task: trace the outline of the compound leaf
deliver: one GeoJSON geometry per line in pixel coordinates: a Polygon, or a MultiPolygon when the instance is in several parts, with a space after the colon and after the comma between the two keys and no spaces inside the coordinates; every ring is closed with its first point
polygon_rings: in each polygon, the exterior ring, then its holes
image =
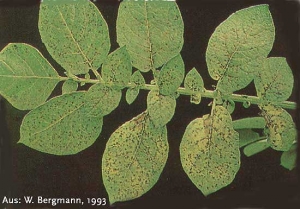
{"type": "Polygon", "coordinates": [[[235,130],[239,133],[239,146],[242,147],[243,147],[249,144],[259,140],[261,138],[258,133],[250,129],[239,129],[235,130]]]}
{"type": "Polygon", "coordinates": [[[108,31],[108,27],[103,17],[95,5],[89,1],[85,0],[69,1],[60,2],[59,4],[50,0],[44,0],[41,4],[39,14],[39,21],[38,25],[42,40],[52,57],[68,72],[75,74],[82,74],[87,73],[91,69],[97,70],[106,58],[110,48],[110,40],[108,31]]]}
{"type": "Polygon", "coordinates": [[[167,160],[169,147],[167,140],[167,130],[165,126],[157,128],[152,123],[147,112],[144,112],[121,126],[112,134],[106,146],[102,161],[102,173],[104,184],[109,196],[110,204],[119,201],[124,201],[133,199],[141,196],[151,189],[158,180],[167,160]]]}
{"type": "Polygon", "coordinates": [[[158,1],[154,2],[148,1],[123,1],[120,5],[118,13],[117,24],[117,40],[120,46],[126,46],[131,58],[133,66],[144,72],[158,68],[175,56],[181,51],[183,44],[183,40],[184,26],[180,11],[176,3],[177,2],[166,2],[158,1]]]}
{"type": "Polygon", "coordinates": [[[259,108],[261,108],[262,109],[268,130],[268,142],[271,147],[272,148],[279,151],[286,151],[290,149],[293,143],[297,136],[297,131],[295,125],[291,116],[288,112],[280,107],[276,107],[271,105],[266,105],[259,108]]]}
{"type": "Polygon", "coordinates": [[[181,162],[184,170],[195,185],[201,190],[204,195],[208,195],[226,186],[232,182],[240,166],[240,157],[238,133],[233,130],[231,118],[227,110],[221,106],[216,106],[211,115],[206,115],[191,122],[187,127],[180,146],[180,150],[181,162]]]}
{"type": "Polygon", "coordinates": [[[297,144],[294,144],[290,149],[290,150],[283,152],[281,156],[281,165],[286,168],[286,169],[291,170],[295,168],[297,163],[297,144]]]}
{"type": "Polygon", "coordinates": [[[31,46],[26,44],[19,43],[17,44],[8,44],[0,53],[0,94],[10,102],[16,109],[25,110],[33,109],[45,102],[50,95],[54,88],[61,79],[58,74],[38,50],[31,46]]]}
{"type": "Polygon", "coordinates": [[[161,94],[166,95],[170,95],[176,92],[177,88],[178,89],[182,82],[184,78],[185,68],[183,60],[180,54],[179,56],[174,57],[163,66],[159,74],[157,84],[159,88],[161,94]]]}
{"type": "Polygon", "coordinates": [[[103,116],[107,115],[117,108],[120,102],[121,98],[122,95],[121,90],[110,88],[112,87],[105,86],[101,84],[96,84],[91,87],[87,93],[86,98],[97,112],[101,115],[103,116]]]}
{"type": "Polygon", "coordinates": [[[149,113],[151,119],[155,126],[163,126],[167,124],[172,118],[174,114],[176,106],[176,101],[174,97],[161,95],[158,91],[150,91],[147,98],[147,109],[149,113]]]}
{"type": "Polygon", "coordinates": [[[218,89],[224,93],[232,93],[232,92],[246,87],[253,79],[256,71],[260,70],[260,62],[261,58],[266,58],[272,48],[275,36],[275,31],[273,21],[269,10],[268,5],[257,5],[237,11],[233,14],[216,28],[209,41],[206,53],[206,60],[210,76],[215,80],[219,80],[218,89]]]}
{"type": "Polygon", "coordinates": [[[27,146],[39,151],[56,155],[68,155],[75,154],[83,150],[92,145],[99,135],[101,131],[103,122],[102,116],[95,112],[92,104],[86,101],[86,92],[75,92],[70,94],[66,94],[51,99],[44,104],[29,112],[24,118],[21,126],[20,133],[21,137],[19,143],[23,143],[27,146]]]}
{"type": "Polygon", "coordinates": [[[76,91],[78,87],[78,83],[72,80],[68,80],[64,82],[62,88],[62,94],[64,94],[74,92],[76,91]]]}
{"type": "Polygon", "coordinates": [[[260,140],[262,141],[258,141],[250,144],[245,147],[243,151],[246,156],[249,157],[250,157],[256,154],[265,150],[269,147],[270,147],[270,146],[267,141],[268,140],[260,140]]]}
{"type": "Polygon", "coordinates": [[[132,68],[130,59],[129,55],[126,50],[126,47],[121,47],[109,55],[106,60],[103,64],[102,69],[102,74],[103,80],[109,83],[113,83],[113,84],[123,88],[129,83],[132,72],[132,68]]]}
{"type": "Polygon", "coordinates": [[[285,58],[280,57],[264,59],[263,65],[262,65],[257,77],[255,79],[255,84],[257,95],[261,98],[266,101],[275,102],[281,102],[287,100],[290,96],[292,92],[294,80],[292,71],[288,65],[285,58]]]}
{"type": "Polygon", "coordinates": [[[262,117],[250,117],[246,118],[240,119],[233,121],[233,127],[235,130],[238,129],[264,129],[266,125],[265,119],[262,117]]]}
{"type": "Polygon", "coordinates": [[[184,83],[184,87],[192,91],[199,92],[203,92],[204,90],[204,84],[203,80],[201,76],[196,69],[197,68],[194,68],[188,72],[185,78],[184,83]]]}

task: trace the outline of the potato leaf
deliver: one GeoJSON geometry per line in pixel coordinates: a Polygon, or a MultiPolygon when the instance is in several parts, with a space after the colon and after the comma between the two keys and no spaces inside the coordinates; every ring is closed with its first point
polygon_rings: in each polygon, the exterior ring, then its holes
{"type": "Polygon", "coordinates": [[[297,131],[295,125],[291,116],[287,111],[279,107],[276,107],[272,105],[266,105],[261,107],[268,129],[268,142],[273,149],[280,151],[286,151],[290,149],[293,143],[297,136],[297,131]]]}

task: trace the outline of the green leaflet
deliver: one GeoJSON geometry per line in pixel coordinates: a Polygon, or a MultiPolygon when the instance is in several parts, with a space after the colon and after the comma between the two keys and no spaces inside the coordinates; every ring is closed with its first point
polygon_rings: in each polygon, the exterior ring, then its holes
{"type": "Polygon", "coordinates": [[[107,24],[99,11],[95,5],[89,1],[85,0],[80,0],[60,3],[59,5],[50,0],[44,0],[41,4],[39,14],[39,29],[43,43],[46,45],[47,49],[53,58],[68,72],[75,74],[82,74],[87,73],[90,69],[97,70],[101,65],[105,59],[110,49],[110,41],[107,24]]]}
{"type": "Polygon", "coordinates": [[[141,73],[138,71],[137,71],[133,73],[130,79],[130,83],[134,84],[138,87],[143,86],[145,84],[145,80],[141,73]]]}
{"type": "Polygon", "coordinates": [[[150,91],[147,98],[147,109],[149,113],[150,118],[154,125],[158,127],[166,125],[172,118],[174,114],[176,106],[176,101],[174,97],[170,96],[168,96],[160,95],[158,91],[150,91]]]}
{"type": "Polygon", "coordinates": [[[197,68],[194,68],[188,72],[185,78],[184,83],[184,87],[192,91],[199,92],[204,92],[204,84],[203,80],[201,76],[196,69],[197,68]]]}
{"type": "Polygon", "coordinates": [[[275,102],[281,102],[287,100],[290,96],[292,92],[294,80],[292,71],[288,65],[285,58],[279,57],[271,58],[265,59],[262,66],[260,72],[259,70],[258,75],[255,79],[255,85],[258,97],[259,97],[266,101],[275,102]]]}
{"type": "Polygon", "coordinates": [[[140,89],[138,88],[144,85],[145,85],[145,80],[140,71],[137,71],[133,73],[130,79],[130,83],[135,85],[134,86],[134,87],[127,89],[126,94],[126,100],[128,104],[132,104],[138,96],[140,89]]]}
{"type": "Polygon", "coordinates": [[[291,116],[287,111],[279,107],[275,107],[271,105],[267,105],[260,107],[262,109],[264,117],[265,118],[268,130],[268,142],[273,149],[281,151],[286,151],[290,149],[293,143],[297,136],[297,131],[295,125],[291,116]]]}
{"type": "Polygon", "coordinates": [[[139,89],[137,88],[129,88],[131,89],[127,89],[126,94],[126,101],[129,105],[133,103],[137,97],[139,93],[139,89]]]}
{"type": "Polygon", "coordinates": [[[126,46],[131,58],[133,66],[144,72],[158,68],[175,56],[181,51],[183,44],[183,40],[184,26],[180,11],[176,3],[177,2],[163,2],[155,1],[157,2],[143,1],[123,1],[120,5],[117,20],[117,40],[120,46],[126,46]]]}
{"type": "Polygon", "coordinates": [[[233,130],[231,118],[227,110],[221,106],[216,106],[214,110],[212,110],[212,115],[206,115],[191,122],[187,127],[180,146],[180,150],[181,162],[184,170],[195,185],[201,190],[204,195],[208,195],[226,186],[232,182],[240,166],[240,157],[238,133],[233,130]]]}
{"type": "Polygon", "coordinates": [[[25,110],[33,109],[45,102],[57,84],[61,79],[57,73],[39,51],[30,45],[18,43],[19,44],[8,44],[0,53],[0,94],[10,102],[16,109],[25,110]]]}
{"type": "Polygon", "coordinates": [[[110,204],[119,201],[124,201],[133,199],[141,196],[151,189],[158,180],[167,160],[169,148],[167,138],[167,130],[165,126],[157,128],[152,123],[146,111],[121,126],[112,134],[107,144],[103,155],[102,164],[102,174],[104,184],[109,196],[110,204]]]}
{"type": "Polygon", "coordinates": [[[209,72],[212,78],[219,81],[218,85],[218,89],[224,93],[231,93],[247,86],[253,79],[256,72],[260,70],[260,62],[261,58],[266,58],[272,48],[275,35],[275,30],[272,18],[267,5],[258,5],[237,11],[233,14],[216,28],[209,41],[206,53],[206,60],[209,72]]]}
{"type": "Polygon", "coordinates": [[[106,86],[104,86],[101,84],[96,84],[91,87],[87,93],[86,98],[87,102],[89,102],[97,112],[99,114],[103,116],[107,115],[117,108],[120,102],[122,94],[121,90],[117,90],[106,86]]]}
{"type": "Polygon", "coordinates": [[[158,77],[157,84],[159,88],[161,94],[166,95],[170,95],[176,92],[177,88],[178,89],[182,82],[184,78],[185,68],[183,60],[181,56],[182,55],[177,55],[177,56],[173,58],[164,65],[161,70],[158,77]]]}
{"type": "Polygon", "coordinates": [[[236,129],[264,129],[266,125],[265,119],[262,117],[247,117],[249,118],[245,118],[233,121],[233,128],[236,129]]]}
{"type": "Polygon", "coordinates": [[[129,55],[126,50],[126,47],[121,47],[109,55],[103,64],[102,69],[102,74],[103,80],[109,83],[113,83],[114,85],[118,86],[122,89],[123,88],[129,83],[132,72],[132,68],[130,59],[129,55]]]}
{"type": "Polygon", "coordinates": [[[223,104],[222,105],[227,109],[230,114],[232,114],[234,112],[235,108],[235,102],[232,100],[224,100],[223,104]]]}
{"type": "Polygon", "coordinates": [[[51,99],[44,104],[29,112],[24,118],[21,126],[20,133],[21,137],[19,143],[23,143],[27,146],[39,151],[56,155],[70,155],[75,154],[83,150],[92,145],[99,135],[101,131],[103,122],[102,115],[97,114],[92,103],[87,103],[85,92],[75,92],[70,94],[65,94],[61,96],[51,99]]]}
{"type": "Polygon", "coordinates": [[[67,80],[63,83],[62,90],[62,94],[64,94],[74,92],[76,91],[78,87],[78,83],[72,80],[67,80]]]}
{"type": "Polygon", "coordinates": [[[204,89],[204,84],[203,80],[201,76],[196,69],[197,68],[194,68],[188,72],[185,78],[184,83],[184,87],[189,90],[195,92],[195,94],[191,95],[190,100],[191,103],[196,104],[200,104],[201,100],[201,93],[204,92],[205,88],[204,89]]]}
{"type": "Polygon", "coordinates": [[[297,144],[294,144],[290,149],[290,150],[283,152],[281,156],[281,165],[286,168],[286,169],[291,170],[295,168],[297,163],[297,144]]]}
{"type": "Polygon", "coordinates": [[[243,151],[246,156],[249,157],[250,157],[263,151],[270,147],[270,146],[267,141],[268,140],[260,140],[262,141],[258,141],[250,144],[245,147],[243,151]]]}
{"type": "Polygon", "coordinates": [[[235,130],[239,133],[239,141],[240,147],[243,147],[254,142],[260,140],[258,139],[262,139],[261,138],[258,133],[250,129],[239,129],[235,130]]]}

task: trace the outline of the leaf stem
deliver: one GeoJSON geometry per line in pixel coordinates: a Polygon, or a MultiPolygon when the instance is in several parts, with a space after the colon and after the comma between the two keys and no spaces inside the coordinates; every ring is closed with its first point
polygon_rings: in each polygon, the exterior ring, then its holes
{"type": "MultiPolygon", "coordinates": [[[[246,102],[250,102],[250,104],[260,105],[262,103],[259,97],[246,95],[236,94],[232,94],[230,95],[226,95],[226,99],[230,99],[236,102],[242,102],[240,103],[246,102]]],[[[81,82],[94,84],[101,83],[104,85],[106,85],[102,78],[98,80],[94,79],[83,79],[85,78],[72,77],[73,80],[77,82],[81,82]]],[[[285,109],[296,109],[298,105],[294,102],[289,101],[285,101],[283,102],[273,103],[285,109]]],[[[211,90],[205,90],[205,91],[201,93],[201,97],[214,99],[218,96],[215,91],[211,90]]],[[[188,96],[194,95],[196,92],[190,90],[182,87],[177,88],[177,93],[188,96]]],[[[149,91],[158,89],[157,85],[148,84],[144,84],[144,85],[139,87],[140,89],[149,91]]],[[[136,87],[136,85],[132,83],[128,83],[125,87],[127,88],[131,88],[136,87]]],[[[110,85],[112,84],[107,84],[108,85],[112,86],[110,85]]]]}

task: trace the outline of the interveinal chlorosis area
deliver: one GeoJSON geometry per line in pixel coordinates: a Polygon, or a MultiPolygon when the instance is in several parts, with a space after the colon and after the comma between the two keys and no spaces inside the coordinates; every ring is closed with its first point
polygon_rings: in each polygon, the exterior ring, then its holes
{"type": "Polygon", "coordinates": [[[24,117],[20,130],[20,143],[42,152],[57,155],[68,155],[75,154],[91,146],[101,133],[104,117],[118,107],[122,96],[122,90],[126,89],[125,99],[129,105],[135,101],[141,90],[148,90],[146,110],[121,126],[109,138],[102,159],[102,171],[103,181],[111,203],[138,198],[151,189],[159,179],[167,161],[169,150],[167,125],[175,113],[177,98],[182,95],[189,96],[191,103],[199,105],[203,97],[212,99],[211,113],[195,119],[188,124],[182,139],[179,149],[182,167],[195,186],[205,195],[213,193],[230,184],[240,168],[240,149],[249,157],[268,148],[283,151],[280,164],[291,171],[295,166],[297,141],[297,133],[292,117],[286,109],[295,109],[297,104],[286,100],[291,96],[294,80],[292,72],[285,58],[281,57],[269,57],[275,38],[275,28],[268,5],[252,6],[238,11],[231,15],[216,28],[209,40],[206,52],[206,61],[209,74],[217,83],[215,90],[204,89],[204,82],[200,74],[200,69],[186,69],[180,53],[184,43],[184,21],[176,2],[126,1],[120,3],[116,24],[117,41],[120,47],[111,52],[110,35],[105,19],[95,5],[90,1],[80,0],[71,3],[61,2],[56,4],[49,0],[44,0],[40,5],[38,26],[42,41],[50,54],[65,70],[65,76],[61,76],[36,48],[25,43],[10,43],[0,53],[0,94],[17,109],[31,111],[24,117]],[[236,102],[242,102],[245,108],[256,104],[261,110],[261,115],[231,121],[236,102]],[[247,87],[253,80],[255,85],[257,96],[233,94],[234,92],[247,87]],[[48,99],[58,82],[62,82],[62,94],[48,99]],[[149,83],[144,78],[145,72],[152,72],[153,80],[149,83]],[[78,90],[78,86],[91,85],[87,90],[78,90]]]}

